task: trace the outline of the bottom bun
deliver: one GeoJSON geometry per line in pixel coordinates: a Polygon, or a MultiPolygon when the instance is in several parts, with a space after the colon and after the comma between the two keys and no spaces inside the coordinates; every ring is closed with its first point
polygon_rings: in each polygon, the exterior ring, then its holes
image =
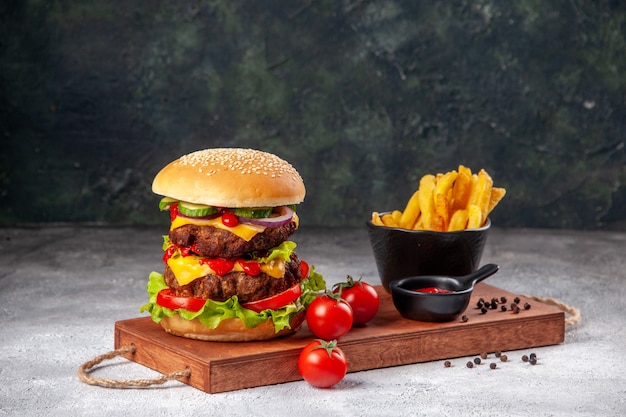
{"type": "Polygon", "coordinates": [[[239,318],[233,318],[222,320],[216,329],[211,329],[201,324],[198,319],[186,320],[178,315],[170,317],[163,317],[160,323],[164,330],[168,333],[182,337],[206,341],[239,342],[267,340],[295,333],[299,329],[303,322],[305,316],[304,312],[295,316],[291,322],[291,328],[286,328],[276,333],[273,322],[270,318],[254,328],[247,328],[239,318]]]}

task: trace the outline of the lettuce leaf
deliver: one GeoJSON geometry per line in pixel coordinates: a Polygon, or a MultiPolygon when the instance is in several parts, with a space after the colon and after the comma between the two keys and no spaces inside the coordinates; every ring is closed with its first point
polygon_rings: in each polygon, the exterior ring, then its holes
{"type": "Polygon", "coordinates": [[[271,249],[269,255],[266,257],[254,257],[258,262],[263,263],[268,263],[273,260],[281,256],[285,262],[289,262],[291,258],[292,253],[297,246],[295,242],[291,241],[284,241],[278,246],[271,249]]]}
{"type": "MultiPolygon", "coordinates": [[[[158,324],[165,316],[171,317],[177,314],[187,320],[197,319],[204,325],[212,329],[217,327],[221,321],[230,318],[239,318],[247,328],[253,328],[270,318],[273,320],[275,331],[278,332],[285,328],[290,328],[291,318],[308,307],[319,291],[326,289],[326,284],[321,274],[315,272],[313,265],[310,270],[309,277],[301,281],[302,294],[299,299],[277,310],[264,310],[259,313],[243,308],[240,304],[236,295],[223,302],[207,300],[203,308],[196,312],[180,309],[174,310],[160,306],[156,302],[157,294],[162,290],[168,288],[162,274],[154,271],[150,273],[148,283],[146,288],[149,295],[149,302],[140,308],[140,312],[149,312],[153,321],[158,324]]],[[[290,254],[293,249],[288,249],[290,254]]]]}

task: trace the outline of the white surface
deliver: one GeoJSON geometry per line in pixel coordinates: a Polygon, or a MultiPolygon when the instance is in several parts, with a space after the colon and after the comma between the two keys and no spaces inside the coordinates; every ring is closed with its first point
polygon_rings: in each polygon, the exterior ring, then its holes
{"type": "MultiPolygon", "coordinates": [[[[81,364],[113,348],[115,321],[140,316],[139,306],[145,302],[145,286],[149,271],[161,269],[161,230],[145,229],[59,227],[38,229],[0,229],[0,415],[33,416],[186,416],[209,415],[250,416],[531,416],[626,416],[626,233],[525,230],[491,230],[482,263],[495,262],[502,268],[488,283],[511,292],[553,297],[582,310],[583,322],[567,329],[564,344],[506,353],[510,360],[492,371],[487,364],[496,359],[492,355],[481,365],[469,370],[464,364],[475,357],[453,358],[451,369],[439,361],[348,374],[342,382],[328,391],[314,388],[302,381],[211,395],[175,381],[160,387],[144,389],[110,389],[82,384],[75,374],[81,364]],[[539,363],[535,366],[522,362],[521,355],[536,352],[539,363]]],[[[315,266],[331,286],[349,274],[373,284],[380,284],[365,229],[302,229],[294,235],[299,256],[315,266]]],[[[160,374],[125,359],[116,359],[99,368],[91,375],[116,379],[153,378],[160,374]]]]}

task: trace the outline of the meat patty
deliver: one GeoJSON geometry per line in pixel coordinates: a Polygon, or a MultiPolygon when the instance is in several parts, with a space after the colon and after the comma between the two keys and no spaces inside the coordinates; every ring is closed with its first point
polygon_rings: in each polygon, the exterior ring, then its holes
{"type": "Polygon", "coordinates": [[[250,276],[242,272],[232,272],[222,276],[211,274],[197,279],[186,285],[180,286],[171,269],[167,266],[164,275],[166,283],[176,295],[187,297],[191,296],[218,301],[224,301],[236,294],[240,303],[244,303],[263,299],[285,291],[301,281],[300,262],[296,254],[292,253],[291,261],[285,264],[285,276],[281,278],[275,278],[263,273],[256,276],[250,276]]]}
{"type": "Polygon", "coordinates": [[[180,247],[190,247],[193,252],[201,256],[213,258],[217,257],[228,258],[238,258],[249,252],[271,249],[286,240],[296,231],[297,227],[295,222],[291,222],[285,225],[277,227],[268,227],[263,232],[255,235],[249,242],[228,231],[210,226],[185,225],[170,231],[169,236],[171,242],[180,247]]]}

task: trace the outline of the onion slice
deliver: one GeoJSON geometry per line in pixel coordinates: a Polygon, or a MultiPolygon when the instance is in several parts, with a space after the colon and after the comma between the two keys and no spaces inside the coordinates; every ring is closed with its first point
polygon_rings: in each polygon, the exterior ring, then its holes
{"type": "Polygon", "coordinates": [[[279,227],[288,224],[292,220],[294,213],[292,209],[287,206],[281,206],[276,208],[276,212],[278,216],[254,219],[237,216],[240,223],[244,223],[267,227],[279,227]]]}

